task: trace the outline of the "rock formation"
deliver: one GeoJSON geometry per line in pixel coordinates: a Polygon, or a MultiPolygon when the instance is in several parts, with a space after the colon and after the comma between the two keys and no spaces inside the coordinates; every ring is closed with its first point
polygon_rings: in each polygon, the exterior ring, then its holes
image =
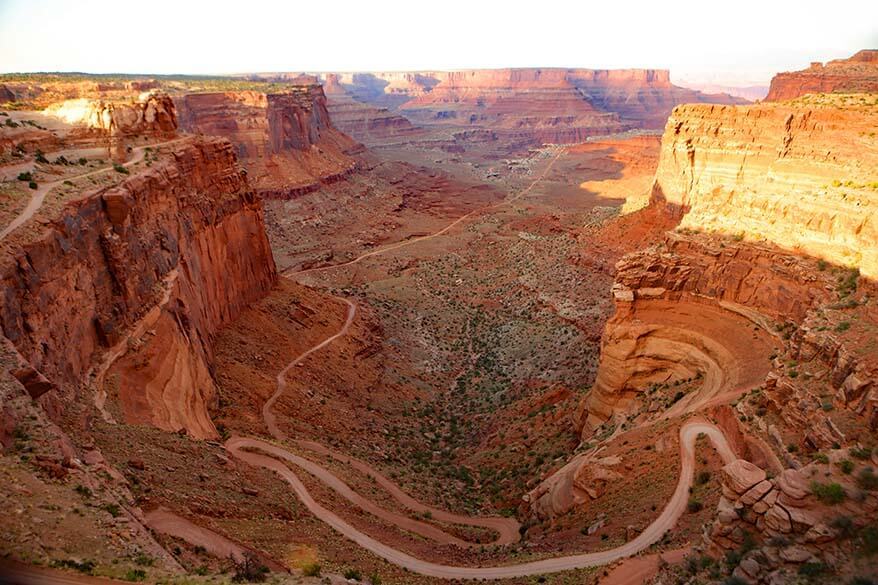
{"type": "Polygon", "coordinates": [[[328,109],[334,126],[355,139],[369,146],[390,142],[404,142],[423,136],[423,130],[411,123],[408,119],[385,108],[376,107],[355,99],[338,81],[338,75],[327,73],[323,88],[327,98],[328,109]]]}
{"type": "Polygon", "coordinates": [[[324,93],[319,85],[290,86],[287,92],[266,94],[252,91],[188,94],[176,98],[181,129],[190,132],[228,138],[234,145],[240,159],[247,168],[251,182],[260,193],[277,196],[287,196],[317,188],[321,181],[331,181],[354,170],[356,162],[350,155],[362,148],[350,138],[336,129],[331,123],[324,93]]]}
{"type": "Polygon", "coordinates": [[[766,101],[781,101],[793,99],[808,94],[831,93],[849,93],[878,92],[878,50],[860,50],[848,59],[833,60],[825,64],[816,61],[807,69],[799,71],[779,73],[772,80],[766,101]]]}
{"type": "Polygon", "coordinates": [[[660,128],[675,105],[688,102],[739,103],[744,101],[725,95],[709,95],[672,85],[667,70],[550,69],[532,69],[472,70],[451,72],[399,72],[339,75],[338,80],[356,100],[399,111],[420,121],[485,127],[535,142],[580,142],[587,136],[607,134],[633,127],[660,128]]]}
{"type": "Polygon", "coordinates": [[[47,108],[46,113],[56,117],[70,124],[83,126],[88,129],[97,131],[113,137],[136,136],[172,136],[177,128],[175,109],[172,100],[167,95],[149,94],[139,100],[128,102],[111,102],[83,98],[65,101],[47,108]]]}
{"type": "Polygon", "coordinates": [[[217,436],[206,409],[215,397],[209,370],[213,339],[219,327],[233,320],[244,307],[267,292],[277,277],[264,227],[262,208],[236,161],[232,145],[224,139],[191,139],[176,149],[172,161],[161,163],[110,188],[101,189],[67,205],[59,217],[46,225],[40,238],[20,247],[10,244],[0,260],[0,278],[4,292],[0,313],[1,330],[35,371],[67,391],[88,383],[91,371],[118,396],[124,418],[130,422],[147,422],[169,430],[185,429],[195,437],[217,436]]]}
{"type": "Polygon", "coordinates": [[[749,241],[766,240],[784,248],[819,257],[835,264],[859,268],[864,275],[878,276],[878,194],[878,143],[872,130],[878,125],[874,96],[828,96],[804,105],[766,103],[742,107],[695,105],[679,106],[669,119],[662,142],[662,151],[652,197],[658,202],[674,207],[682,216],[681,227],[734,235],[749,241]]]}

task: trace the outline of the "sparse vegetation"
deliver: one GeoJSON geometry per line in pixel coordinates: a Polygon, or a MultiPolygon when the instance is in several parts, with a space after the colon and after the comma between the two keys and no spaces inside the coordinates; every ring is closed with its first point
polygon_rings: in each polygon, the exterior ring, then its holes
{"type": "Polygon", "coordinates": [[[269,569],[261,563],[256,555],[249,551],[243,552],[243,559],[239,562],[232,559],[234,567],[234,574],[231,580],[236,583],[255,582],[265,582],[269,569]]]}
{"type": "Polygon", "coordinates": [[[824,504],[833,505],[839,504],[845,500],[846,494],[843,487],[839,484],[834,482],[825,484],[813,480],[810,487],[815,496],[824,504]]]}
{"type": "Polygon", "coordinates": [[[315,577],[320,576],[321,572],[321,565],[317,563],[308,563],[302,567],[302,571],[304,576],[315,577]]]}

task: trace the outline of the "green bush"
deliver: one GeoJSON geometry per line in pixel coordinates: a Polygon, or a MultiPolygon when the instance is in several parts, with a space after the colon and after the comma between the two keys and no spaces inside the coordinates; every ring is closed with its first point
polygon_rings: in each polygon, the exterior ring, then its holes
{"type": "Polygon", "coordinates": [[[378,573],[374,572],[370,575],[369,581],[370,585],[381,585],[382,581],[378,573]]]}
{"type": "Polygon", "coordinates": [[[146,578],[146,572],[142,569],[130,569],[123,578],[127,581],[136,582],[144,581],[146,578]]]}
{"type": "Polygon", "coordinates": [[[33,174],[30,172],[22,172],[16,177],[20,181],[24,181],[29,182],[33,180],[33,174]]]}
{"type": "Polygon", "coordinates": [[[872,447],[865,447],[861,448],[857,447],[849,448],[849,453],[855,458],[862,460],[870,459],[872,452],[872,447]]]}
{"type": "Polygon", "coordinates": [[[302,570],[304,576],[315,577],[320,576],[321,572],[321,565],[317,563],[310,563],[303,566],[302,570]]]}
{"type": "Polygon", "coordinates": [[[343,574],[345,579],[359,581],[362,579],[361,574],[359,570],[352,568],[345,570],[343,574]]]}
{"type": "Polygon", "coordinates": [[[127,175],[128,174],[130,174],[130,171],[125,167],[121,164],[117,163],[113,163],[113,167],[116,172],[127,175]]]}
{"type": "Polygon", "coordinates": [[[869,491],[874,491],[878,490],[878,476],[871,467],[866,467],[861,470],[857,477],[857,483],[860,488],[869,491]]]}
{"type": "Polygon", "coordinates": [[[709,471],[705,470],[699,473],[696,479],[696,483],[699,485],[703,485],[709,482],[711,478],[711,474],[709,471]]]}
{"type": "Polygon", "coordinates": [[[690,498],[687,504],[687,510],[691,513],[697,513],[703,509],[703,505],[698,499],[694,498],[690,498]]]}
{"type": "Polygon", "coordinates": [[[849,330],[851,325],[849,321],[842,321],[836,325],[835,330],[837,332],[843,332],[849,330]]]}
{"type": "Polygon", "coordinates": [[[38,183],[35,181],[30,181],[28,185],[30,189],[34,190],[38,189],[38,183]]]}
{"type": "Polygon", "coordinates": [[[845,474],[850,474],[853,470],[855,466],[853,462],[847,459],[845,459],[838,462],[838,465],[841,471],[845,474]]]}
{"type": "Polygon", "coordinates": [[[839,484],[834,482],[832,483],[824,484],[814,481],[811,484],[811,490],[820,501],[825,504],[834,505],[838,504],[844,501],[846,497],[846,494],[843,487],[839,484]]]}

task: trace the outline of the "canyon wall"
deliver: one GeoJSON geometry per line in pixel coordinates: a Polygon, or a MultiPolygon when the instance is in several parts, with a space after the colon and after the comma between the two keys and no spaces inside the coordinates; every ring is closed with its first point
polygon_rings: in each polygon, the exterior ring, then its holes
{"type": "Polygon", "coordinates": [[[422,129],[414,125],[405,117],[390,111],[386,108],[373,106],[356,99],[339,83],[337,74],[327,74],[323,87],[327,100],[328,109],[334,126],[358,141],[370,146],[391,142],[407,141],[421,137],[425,134],[422,129]]]}
{"type": "Polygon", "coordinates": [[[633,127],[660,128],[675,105],[687,102],[742,103],[742,100],[725,95],[709,95],[672,85],[667,70],[634,69],[627,70],[545,69],[526,68],[440,72],[397,72],[338,74],[338,80],[357,100],[400,111],[423,122],[482,125],[508,132],[516,130],[521,138],[529,135],[534,142],[580,142],[587,136],[612,133],[633,127]]]}
{"type": "MultiPolygon", "coordinates": [[[[275,266],[264,229],[262,205],[251,189],[228,141],[216,138],[192,139],[176,146],[172,156],[113,187],[101,189],[65,206],[58,217],[45,225],[41,237],[20,247],[8,242],[0,262],[0,279],[4,291],[0,307],[0,328],[31,368],[67,392],[96,382],[98,394],[106,389],[120,403],[126,421],[151,424],[170,430],[185,429],[196,438],[217,436],[206,409],[216,397],[209,371],[213,339],[219,328],[233,320],[248,304],[264,295],[276,280],[275,266]]],[[[38,392],[50,388],[34,385],[38,392]]]]}
{"type": "Polygon", "coordinates": [[[654,386],[699,378],[698,389],[667,412],[689,409],[760,385],[771,368],[770,356],[777,344],[777,324],[790,320],[801,322],[816,304],[829,296],[813,260],[803,260],[769,246],[730,242],[701,235],[670,232],[663,243],[626,256],[618,263],[613,293],[617,311],[604,328],[597,379],[584,404],[578,425],[585,436],[615,414],[636,411],[647,400],[646,391],[654,386]]]}
{"type": "Polygon", "coordinates": [[[325,94],[319,85],[290,86],[287,92],[269,94],[251,91],[187,94],[175,98],[181,129],[198,134],[221,136],[230,139],[248,172],[250,181],[259,192],[267,195],[286,196],[318,187],[321,181],[331,181],[354,170],[357,161],[351,156],[363,148],[334,127],[330,120],[325,94]]]}
{"type": "Polygon", "coordinates": [[[681,216],[681,227],[730,234],[749,241],[765,240],[790,250],[825,259],[831,263],[858,268],[865,276],[878,277],[878,154],[878,138],[873,131],[878,125],[877,96],[827,95],[803,105],[765,103],[751,106],[687,105],[676,108],[666,126],[652,199],[675,209],[681,216]]]}
{"type": "Polygon", "coordinates": [[[781,101],[793,99],[807,94],[830,93],[859,93],[878,92],[878,50],[861,50],[850,58],[831,61],[825,64],[815,62],[807,69],[799,71],[779,73],[772,80],[766,101],[781,101]]]}
{"type": "Polygon", "coordinates": [[[81,98],[54,104],[47,109],[46,113],[73,125],[80,125],[89,130],[93,130],[113,136],[173,136],[177,128],[175,108],[172,99],[166,95],[150,94],[137,101],[121,102],[111,102],[81,98]]]}

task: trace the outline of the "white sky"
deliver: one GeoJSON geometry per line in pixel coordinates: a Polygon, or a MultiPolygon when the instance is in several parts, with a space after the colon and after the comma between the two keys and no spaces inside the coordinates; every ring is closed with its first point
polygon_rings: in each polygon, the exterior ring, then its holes
{"type": "Polygon", "coordinates": [[[670,68],[675,80],[737,84],[766,83],[776,71],[800,69],[812,61],[846,57],[861,48],[878,48],[878,0],[736,0],[718,1],[552,0],[507,1],[453,0],[363,0],[215,1],[161,0],[0,0],[0,72],[61,71],[152,73],[225,73],[255,71],[328,71],[450,69],[511,67],[670,68]]]}

